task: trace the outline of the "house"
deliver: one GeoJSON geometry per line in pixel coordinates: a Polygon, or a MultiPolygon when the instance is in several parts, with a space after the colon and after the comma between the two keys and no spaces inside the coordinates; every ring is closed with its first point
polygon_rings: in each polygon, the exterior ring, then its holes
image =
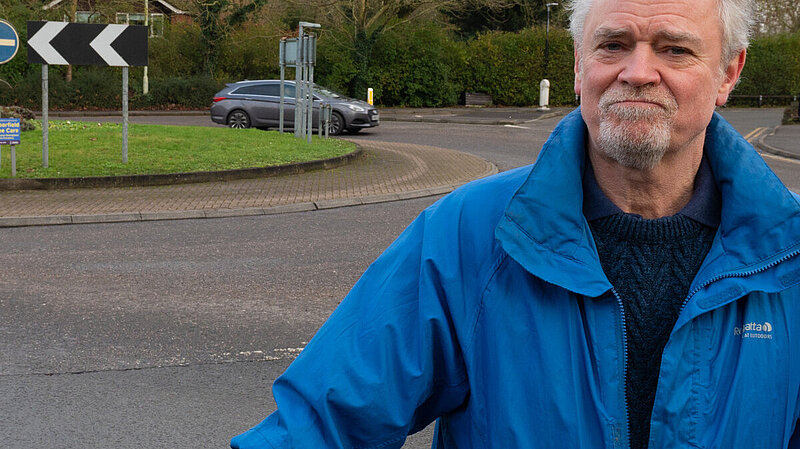
{"type": "MultiPolygon", "coordinates": [[[[189,6],[189,0],[173,0],[169,2],[162,0],[124,0],[112,2],[104,1],[78,0],[75,21],[81,23],[121,23],[139,25],[145,25],[144,1],[147,1],[151,37],[162,36],[164,31],[164,23],[192,23],[192,14],[179,6],[189,6]]],[[[69,9],[72,3],[70,0],[52,0],[41,8],[48,10],[58,10],[64,12],[64,20],[69,21],[69,9]]]]}

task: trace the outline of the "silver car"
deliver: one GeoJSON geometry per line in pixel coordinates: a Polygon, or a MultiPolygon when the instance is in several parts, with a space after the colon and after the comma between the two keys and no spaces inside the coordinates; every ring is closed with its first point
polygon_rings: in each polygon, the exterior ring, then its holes
{"type": "MultiPolygon", "coordinates": [[[[212,121],[235,128],[275,128],[279,127],[280,95],[280,80],[249,80],[226,84],[225,88],[215,94],[210,112],[212,121]]],[[[319,107],[323,102],[331,105],[332,113],[329,132],[335,136],[345,130],[353,134],[365,128],[378,126],[380,121],[378,111],[366,102],[352,99],[320,86],[314,86],[313,126],[317,128],[319,121],[319,107]]],[[[295,104],[295,81],[284,81],[284,127],[293,129],[295,104]]]]}

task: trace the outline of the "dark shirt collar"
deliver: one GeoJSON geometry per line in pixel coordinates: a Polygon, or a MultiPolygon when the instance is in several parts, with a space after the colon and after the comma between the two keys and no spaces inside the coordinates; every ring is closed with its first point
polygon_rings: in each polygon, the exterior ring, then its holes
{"type": "MultiPolygon", "coordinates": [[[[715,228],[719,227],[721,214],[721,195],[716,185],[710,166],[704,154],[696,176],[693,195],[689,202],[679,213],[704,225],[715,228]]],[[[590,161],[587,156],[583,179],[583,190],[584,196],[583,211],[587,221],[591,221],[624,212],[608,198],[599,187],[590,161]]]]}

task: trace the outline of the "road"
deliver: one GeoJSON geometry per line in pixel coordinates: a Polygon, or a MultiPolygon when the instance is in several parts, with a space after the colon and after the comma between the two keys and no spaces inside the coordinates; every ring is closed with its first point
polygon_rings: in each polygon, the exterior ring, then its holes
{"type": "MultiPolygon", "coordinates": [[[[7,447],[90,448],[226,447],[229,438],[255,424],[275,408],[268,387],[310,338],[367,266],[422,209],[437,198],[422,199],[312,212],[256,217],[2,229],[0,280],[0,439],[7,447]]],[[[503,170],[532,162],[557,119],[521,123],[517,127],[386,122],[353,138],[421,143],[466,151],[494,162],[503,170]]],[[[780,110],[723,110],[723,114],[744,134],[779,123],[780,110]]],[[[769,163],[789,186],[800,191],[800,173],[795,162],[767,157],[769,163]]],[[[411,437],[404,447],[416,449],[430,447],[431,429],[411,437]]],[[[209,125],[207,117],[157,118],[158,122],[209,125]]],[[[154,119],[134,117],[133,121],[145,122],[154,119]]]]}

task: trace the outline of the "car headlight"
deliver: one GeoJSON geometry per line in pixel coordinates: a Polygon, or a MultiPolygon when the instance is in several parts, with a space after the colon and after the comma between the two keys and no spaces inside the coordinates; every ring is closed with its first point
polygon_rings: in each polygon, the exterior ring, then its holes
{"type": "Polygon", "coordinates": [[[358,112],[365,112],[366,110],[366,108],[360,106],[349,104],[345,104],[345,106],[353,111],[358,112]]]}

